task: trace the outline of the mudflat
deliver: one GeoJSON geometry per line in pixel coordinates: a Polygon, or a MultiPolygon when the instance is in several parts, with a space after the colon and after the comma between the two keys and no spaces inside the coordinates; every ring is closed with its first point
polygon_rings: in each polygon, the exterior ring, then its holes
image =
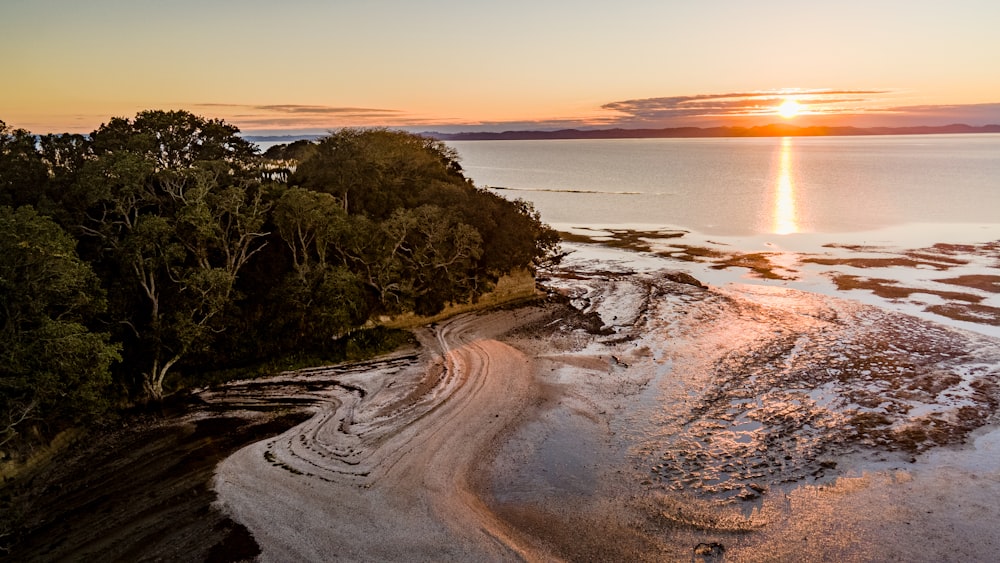
{"type": "Polygon", "coordinates": [[[188,398],[183,413],[109,437],[33,481],[34,499],[12,558],[50,560],[71,558],[302,561],[349,560],[607,560],[756,561],[987,560],[995,553],[995,522],[1000,509],[1000,435],[998,423],[1000,347],[998,340],[858,303],[788,289],[753,286],[702,287],[667,273],[575,269],[549,272],[550,299],[522,307],[460,316],[418,331],[419,346],[373,362],[312,369],[198,390],[188,398]]]}

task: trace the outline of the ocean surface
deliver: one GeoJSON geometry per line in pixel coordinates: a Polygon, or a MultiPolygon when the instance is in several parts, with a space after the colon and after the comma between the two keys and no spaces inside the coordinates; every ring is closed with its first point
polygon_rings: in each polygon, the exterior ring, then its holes
{"type": "Polygon", "coordinates": [[[451,142],[468,177],[503,196],[531,201],[545,222],[566,234],[564,246],[577,260],[582,253],[607,264],[616,263],[628,271],[680,269],[711,285],[722,286],[732,282],[781,286],[851,299],[992,336],[1000,336],[1000,135],[953,135],[691,139],[497,141],[451,142]]]}
{"type": "Polygon", "coordinates": [[[522,468],[513,478],[495,477],[497,499],[520,508],[552,502],[584,521],[620,522],[594,510],[630,498],[655,499],[644,523],[667,520],[662,559],[715,561],[926,561],[995,559],[1000,434],[996,409],[1000,338],[1000,135],[955,136],[455,142],[468,177],[499,194],[532,202],[543,219],[564,234],[562,263],[541,270],[545,282],[585,313],[598,316],[607,335],[558,356],[544,382],[570,390],[558,403],[517,430],[498,459],[522,468]],[[719,546],[719,553],[701,558],[670,550],[678,546],[719,546]],[[707,290],[676,283],[678,270],[709,285],[707,290]],[[636,497],[620,491],[630,483],[645,491],[636,497]]]}
{"type": "Polygon", "coordinates": [[[771,234],[868,232],[889,227],[932,223],[972,225],[1000,223],[1000,135],[960,135],[690,139],[497,141],[450,142],[461,156],[463,169],[478,184],[533,202],[545,221],[554,225],[593,226],[627,225],[660,228],[679,228],[712,235],[738,236],[771,234]]]}

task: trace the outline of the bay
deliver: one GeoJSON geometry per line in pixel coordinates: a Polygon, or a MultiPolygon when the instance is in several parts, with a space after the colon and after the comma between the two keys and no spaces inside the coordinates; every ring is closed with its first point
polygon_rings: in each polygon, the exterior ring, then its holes
{"type": "Polygon", "coordinates": [[[452,142],[468,178],[502,196],[530,201],[545,221],[564,234],[564,248],[574,259],[615,263],[630,271],[671,269],[684,271],[717,288],[732,283],[779,286],[838,296],[992,336],[1000,336],[1000,166],[1000,134],[843,137],[501,141],[452,142]]]}
{"type": "Polygon", "coordinates": [[[500,501],[529,509],[549,503],[573,507],[574,525],[594,513],[593,522],[622,521],[592,509],[642,497],[653,515],[640,521],[669,520],[667,546],[725,547],[725,560],[979,560],[995,531],[996,502],[997,464],[996,387],[1000,332],[1000,135],[948,136],[544,141],[483,141],[454,143],[468,177],[504,196],[532,201],[544,220],[564,234],[562,262],[544,269],[545,285],[600,321],[607,336],[555,357],[547,383],[573,391],[515,432],[500,454],[500,465],[522,467],[513,479],[494,477],[500,501]],[[956,439],[907,445],[908,431],[925,437],[946,424],[956,428],[956,439]],[[677,270],[691,274],[708,287],[674,283],[677,270]],[[880,420],[876,439],[865,421],[880,420]],[[978,421],[957,429],[973,412],[978,421]]]}
{"type": "Polygon", "coordinates": [[[532,201],[545,221],[554,225],[592,226],[633,225],[680,228],[713,235],[739,236],[769,234],[862,232],[914,224],[974,224],[1000,222],[1000,134],[853,137],[827,137],[501,141],[449,142],[460,154],[463,168],[477,185],[494,188],[505,195],[532,201]]]}

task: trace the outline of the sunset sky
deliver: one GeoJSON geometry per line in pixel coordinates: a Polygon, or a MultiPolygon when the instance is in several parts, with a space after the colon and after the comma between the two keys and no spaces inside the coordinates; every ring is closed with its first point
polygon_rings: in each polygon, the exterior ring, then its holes
{"type": "Polygon", "coordinates": [[[503,2],[370,0],[87,0],[1,0],[0,5],[0,121],[36,132],[89,132],[113,116],[130,117],[142,109],[186,109],[203,116],[224,118],[249,133],[323,131],[343,126],[376,125],[440,131],[781,123],[863,125],[966,124],[1000,123],[1000,3],[995,0],[846,0],[819,3],[800,0],[602,1],[508,0],[503,2]],[[781,117],[776,108],[790,96],[800,102],[795,117],[781,117]]]}

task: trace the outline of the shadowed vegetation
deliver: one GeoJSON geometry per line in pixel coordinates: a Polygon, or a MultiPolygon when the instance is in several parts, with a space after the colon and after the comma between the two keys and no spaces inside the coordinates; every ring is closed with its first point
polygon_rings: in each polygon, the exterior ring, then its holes
{"type": "Polygon", "coordinates": [[[88,135],[36,135],[0,124],[0,229],[3,361],[0,369],[0,458],[13,456],[12,448],[49,441],[60,429],[103,418],[129,404],[153,402],[182,387],[200,385],[273,366],[361,357],[407,340],[404,333],[378,328],[380,320],[403,314],[434,315],[450,304],[474,302],[510,272],[531,270],[556,247],[558,237],[526,202],[508,200],[473,185],[463,174],[456,152],[439,141],[386,129],[346,129],[315,142],[301,141],[273,148],[263,156],[230,124],[180,111],[143,111],[131,119],[114,118],[88,135]]]}

